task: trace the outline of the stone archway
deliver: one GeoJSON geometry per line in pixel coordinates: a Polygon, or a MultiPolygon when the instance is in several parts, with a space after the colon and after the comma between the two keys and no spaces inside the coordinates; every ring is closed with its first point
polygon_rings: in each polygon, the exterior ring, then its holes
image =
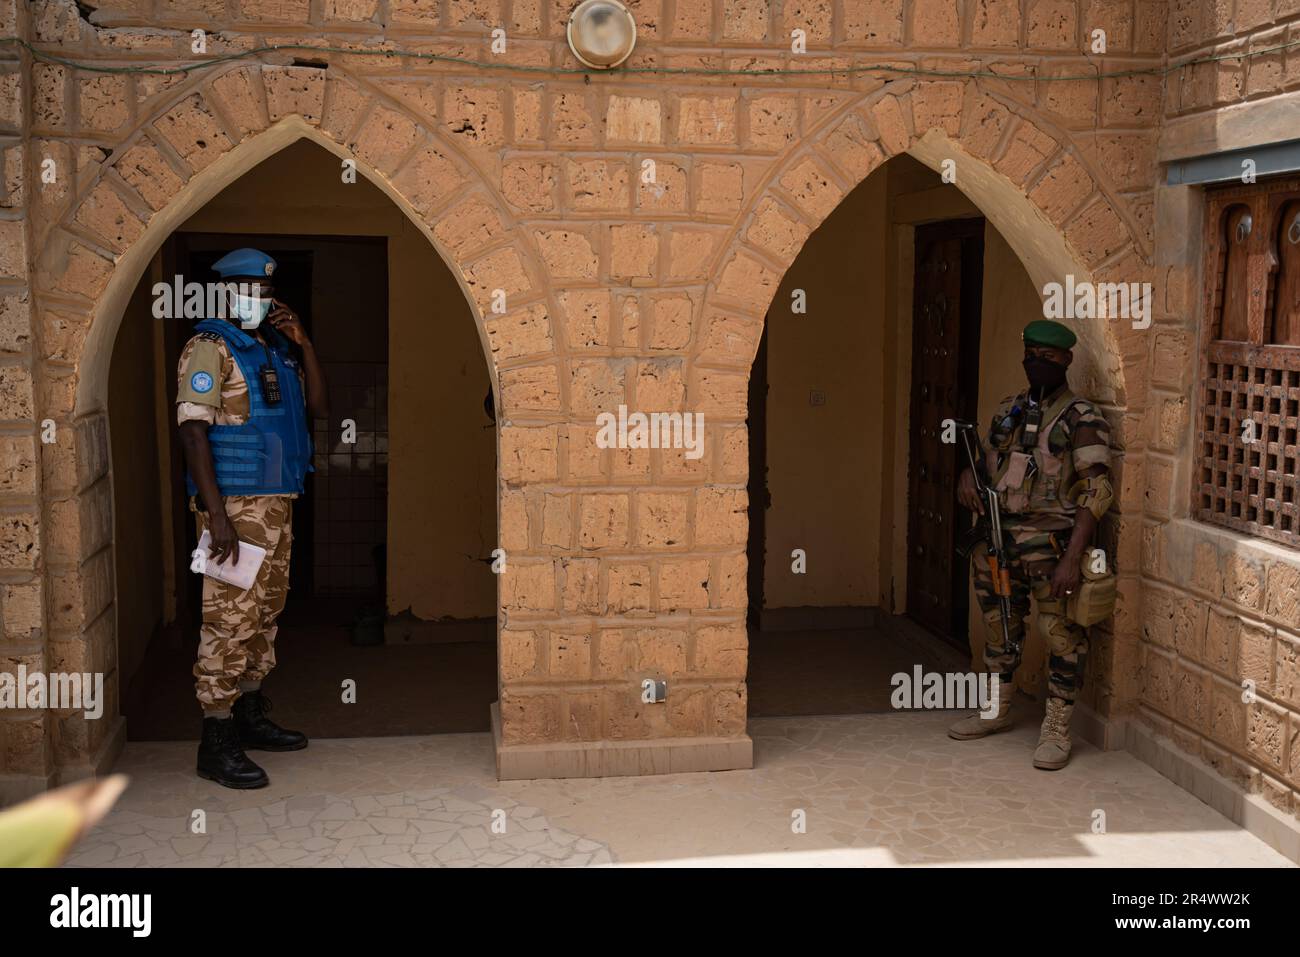
{"type": "Polygon", "coordinates": [[[70,363],[77,378],[74,412],[80,416],[94,409],[103,387],[103,347],[117,332],[114,317],[129,290],[119,273],[138,274],[169,232],[230,182],[279,149],[300,138],[309,138],[355,166],[397,204],[452,268],[476,313],[494,381],[498,378],[498,353],[511,354],[509,321],[489,321],[494,290],[504,291],[510,315],[546,298],[542,269],[530,244],[475,163],[418,112],[372,84],[332,69],[327,80],[322,69],[242,66],[204,79],[155,111],[132,132],[49,232],[38,268],[45,298],[94,303],[79,339],[48,357],[70,363]]]}
{"type": "Polygon", "coordinates": [[[51,384],[38,398],[37,419],[46,423],[55,440],[44,448],[45,579],[47,586],[49,668],[107,673],[108,702],[104,719],[90,722],[79,713],[55,717],[54,777],[76,777],[109,764],[125,736],[118,708],[112,548],[113,524],[106,401],[109,360],[123,308],[145,267],[168,235],[213,196],[259,162],[303,137],[350,161],[400,208],[448,264],[473,309],[494,389],[499,393],[500,359],[544,359],[551,350],[549,290],[534,251],[471,157],[391,92],[339,70],[243,65],[184,84],[138,124],[46,230],[37,267],[36,308],[41,339],[39,378],[51,384]]]}
{"type": "MultiPolygon", "coordinates": [[[[855,187],[890,158],[906,152],[939,172],[947,159],[956,161],[957,185],[1011,245],[1038,289],[1073,274],[1075,282],[1150,282],[1149,255],[1125,206],[1066,137],[1022,105],[981,88],[978,82],[898,80],[844,105],[788,153],[769,172],[715,256],[687,361],[688,407],[705,411],[717,428],[745,432],[748,412],[748,377],[768,309],[784,275],[809,237],[855,187]]],[[[1076,390],[1099,402],[1110,417],[1121,452],[1117,460],[1118,516],[1114,519],[1112,545],[1121,576],[1121,603],[1109,632],[1102,626],[1104,657],[1098,701],[1104,721],[1133,699],[1132,672],[1137,637],[1141,538],[1142,450],[1132,429],[1145,404],[1145,342],[1128,321],[1094,317],[1074,323],[1080,339],[1071,378],[1076,390]]],[[[1094,739],[1105,739],[1105,725],[1085,729],[1094,739]]]]}
{"type": "MultiPolygon", "coordinates": [[[[1070,269],[1079,277],[1132,279],[1147,272],[1140,225],[1067,137],[990,82],[896,80],[862,95],[838,91],[816,99],[816,119],[782,151],[743,148],[746,174],[760,177],[735,203],[628,223],[631,205],[601,197],[577,206],[558,181],[564,165],[570,186],[620,163],[543,152],[510,157],[504,150],[540,142],[504,122],[499,93],[486,123],[471,115],[492,81],[459,78],[446,89],[455,111],[422,101],[419,78],[391,74],[357,78],[343,55],[327,69],[243,64],[152,90],[146,114],[103,159],[83,150],[84,181],[62,207],[47,206],[31,231],[37,247],[36,420],[52,422],[58,440],[42,448],[41,513],[34,563],[48,669],[113,670],[112,520],[103,390],[118,306],[163,236],[224,183],[291,140],[306,136],[356,165],[403,210],[446,260],[473,305],[498,396],[498,528],[512,560],[498,593],[501,710],[498,757],[518,749],[517,774],[597,774],[747,766],[744,613],[745,384],[768,301],[805,240],[845,194],[888,157],[906,151],[932,165],[959,157],[958,181],[1021,255],[1036,282],[1070,269]],[[683,461],[679,452],[638,458],[595,447],[593,417],[623,397],[651,407],[704,411],[717,440],[707,462],[683,461]],[[681,676],[674,705],[646,714],[636,707],[641,665],[681,676]],[[615,303],[596,303],[603,284],[615,286],[624,328],[610,346],[615,303]],[[492,310],[497,289],[505,293],[505,312],[492,310]]],[[[1084,331],[1090,390],[1131,433],[1140,407],[1145,342],[1122,326],[1095,322],[1084,331]]],[[[24,759],[72,776],[110,759],[122,728],[73,716],[44,716],[24,743],[24,759]]],[[[1118,529],[1121,567],[1138,567],[1141,463],[1132,449],[1127,457],[1118,529]]],[[[1135,625],[1136,578],[1129,578],[1115,629],[1124,638],[1135,625]]],[[[542,99],[520,91],[536,115],[542,99]]]]}
{"type": "MultiPolygon", "coordinates": [[[[1148,278],[1151,271],[1122,205],[1050,126],[1018,105],[961,82],[899,80],[843,107],[772,169],[716,256],[690,358],[696,399],[711,404],[714,393],[703,370],[746,369],[757,345],[762,319],[781,277],[810,235],[836,207],[841,199],[890,157],[907,152],[938,171],[944,159],[957,160],[957,185],[1005,235],[1038,285],[1073,273],[1077,279],[1148,278]]],[[[1123,329],[1097,317],[1080,328],[1082,388],[1098,400],[1123,406],[1126,399],[1122,361],[1126,339],[1123,329]]],[[[734,383],[715,381],[727,392],[734,383]]]]}

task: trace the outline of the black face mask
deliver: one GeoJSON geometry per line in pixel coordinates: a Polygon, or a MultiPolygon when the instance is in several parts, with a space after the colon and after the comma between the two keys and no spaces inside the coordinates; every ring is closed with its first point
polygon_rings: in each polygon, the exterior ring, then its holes
{"type": "Polygon", "coordinates": [[[1023,366],[1030,386],[1041,391],[1043,395],[1049,394],[1065,383],[1067,370],[1065,366],[1042,357],[1032,356],[1023,360],[1023,366]]]}

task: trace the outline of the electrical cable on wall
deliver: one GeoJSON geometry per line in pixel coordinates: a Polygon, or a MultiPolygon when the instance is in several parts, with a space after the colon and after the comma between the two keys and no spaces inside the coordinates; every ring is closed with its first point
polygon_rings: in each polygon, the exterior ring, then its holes
{"type": "MultiPolygon", "coordinates": [[[[846,76],[882,72],[903,75],[955,78],[990,78],[1011,82],[1029,80],[1070,81],[1114,79],[1141,76],[1164,77],[1187,67],[1230,60],[1247,60],[1300,46],[1300,38],[1274,46],[1236,53],[1212,55],[1194,58],[1170,65],[1071,75],[1067,74],[1046,76],[1004,74],[986,70],[944,70],[883,64],[830,68],[736,69],[695,67],[622,67],[611,73],[630,74],[766,77],[783,76],[846,76]]],[[[563,76],[598,76],[606,72],[582,67],[556,67],[484,61],[454,55],[368,48],[353,49],[306,44],[270,44],[173,67],[135,65],[109,66],[73,60],[47,53],[18,37],[0,37],[0,43],[17,44],[38,60],[88,72],[119,74],[173,75],[184,74],[261,54],[292,51],[360,56],[394,57],[455,64],[478,69],[563,76]]]]}

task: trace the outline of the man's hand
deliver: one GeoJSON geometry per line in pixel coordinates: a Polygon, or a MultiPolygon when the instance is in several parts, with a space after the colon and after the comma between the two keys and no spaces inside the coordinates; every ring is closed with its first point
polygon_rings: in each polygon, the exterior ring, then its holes
{"type": "Polygon", "coordinates": [[[310,342],[300,319],[295,312],[277,299],[273,299],[274,307],[267,317],[275,329],[295,344],[301,347],[310,346],[310,342]]]}
{"type": "Polygon", "coordinates": [[[236,531],[226,512],[222,509],[211,513],[208,529],[211,542],[209,554],[209,560],[217,564],[223,564],[228,557],[233,565],[238,562],[239,552],[239,539],[236,531]]]}
{"type": "Polygon", "coordinates": [[[1050,596],[1055,599],[1064,599],[1071,595],[1079,589],[1081,582],[1081,557],[1067,551],[1057,563],[1051,578],[1051,585],[1050,596]]]}
{"type": "Polygon", "coordinates": [[[983,500],[977,489],[975,478],[971,468],[965,468],[959,478],[957,492],[959,503],[968,509],[982,516],[985,510],[983,500]]]}

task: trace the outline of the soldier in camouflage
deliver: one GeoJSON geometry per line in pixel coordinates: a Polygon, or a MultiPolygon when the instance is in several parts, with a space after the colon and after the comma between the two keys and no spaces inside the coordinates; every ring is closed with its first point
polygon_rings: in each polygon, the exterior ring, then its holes
{"type": "Polygon", "coordinates": [[[298,316],[273,297],[274,260],[258,250],[239,249],[222,258],[213,267],[228,284],[232,318],[202,321],[181,353],[178,372],[177,420],[188,467],[187,482],[200,538],[206,530],[212,542],[205,563],[238,562],[241,542],[257,545],[267,552],[249,589],[204,576],[200,640],[195,668],[196,693],[204,717],[197,767],[199,775],[231,788],[257,788],[269,783],[264,770],[246,756],[245,749],[285,751],[307,747],[306,736],[281,728],[265,716],[270,706],[260,687],[275,664],[275,635],[288,592],[293,501],[302,490],[311,455],[308,414],[326,418],[326,385],[318,360],[298,316]]]}
{"type": "MultiPolygon", "coordinates": [[[[1011,728],[1010,706],[1031,595],[1037,607],[1037,628],[1049,651],[1049,697],[1033,766],[1054,771],[1066,765],[1070,755],[1069,722],[1083,675],[1081,663],[1087,652],[1087,630],[1066,615],[1070,599],[1080,588],[1083,566],[1098,523],[1113,501],[1108,422],[1092,403],[1071,393],[1065,379],[1077,336],[1062,324],[1040,319],[1025,326],[1023,337],[1027,391],[1003,401],[994,415],[986,445],[986,464],[991,486],[997,491],[1010,562],[1011,596],[1010,648],[1003,639],[999,608],[985,547],[974,552],[975,590],[986,626],[985,663],[990,673],[1000,676],[998,713],[995,717],[967,716],[951,726],[949,736],[963,741],[1011,728]]],[[[969,468],[959,478],[958,497],[963,505],[981,514],[985,511],[969,468]]]]}

